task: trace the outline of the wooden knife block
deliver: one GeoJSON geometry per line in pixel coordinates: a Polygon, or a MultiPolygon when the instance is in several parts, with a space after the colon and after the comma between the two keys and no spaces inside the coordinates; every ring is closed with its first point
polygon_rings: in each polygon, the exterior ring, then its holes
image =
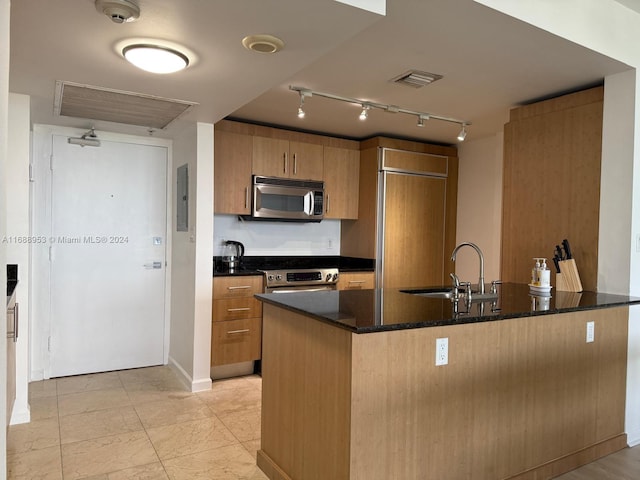
{"type": "Polygon", "coordinates": [[[559,262],[560,273],[556,274],[556,291],[582,292],[583,290],[580,278],[574,258],[559,262]]]}

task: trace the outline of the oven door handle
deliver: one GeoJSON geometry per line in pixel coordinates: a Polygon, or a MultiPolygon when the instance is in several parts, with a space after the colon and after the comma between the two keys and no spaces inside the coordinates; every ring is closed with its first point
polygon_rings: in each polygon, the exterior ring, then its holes
{"type": "Polygon", "coordinates": [[[281,289],[275,288],[269,293],[298,293],[305,292],[328,291],[336,289],[328,286],[321,286],[317,287],[312,287],[296,289],[281,289]]]}

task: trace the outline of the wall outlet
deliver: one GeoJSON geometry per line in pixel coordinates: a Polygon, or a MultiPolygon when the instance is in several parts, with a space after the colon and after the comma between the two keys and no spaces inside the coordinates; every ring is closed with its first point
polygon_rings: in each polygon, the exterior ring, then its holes
{"type": "Polygon", "coordinates": [[[594,342],[595,330],[595,328],[594,321],[588,321],[586,325],[586,343],[590,343],[594,342]]]}
{"type": "Polygon", "coordinates": [[[448,365],[448,338],[437,338],[436,341],[435,366],[448,365]]]}

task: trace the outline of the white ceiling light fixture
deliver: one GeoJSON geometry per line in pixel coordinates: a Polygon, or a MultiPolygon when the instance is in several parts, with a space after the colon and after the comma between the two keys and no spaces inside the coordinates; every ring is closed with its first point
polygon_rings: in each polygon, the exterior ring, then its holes
{"type": "Polygon", "coordinates": [[[173,73],[185,69],[189,64],[189,59],[187,55],[176,49],[161,45],[150,43],[136,43],[125,46],[122,50],[122,54],[125,59],[135,66],[141,69],[152,73],[161,74],[173,73]]]}
{"type": "Polygon", "coordinates": [[[359,116],[359,119],[362,121],[366,120],[368,117],[368,112],[370,108],[370,106],[366,104],[363,104],[362,106],[362,110],[359,116]]]}
{"type": "Polygon", "coordinates": [[[462,123],[462,128],[457,137],[458,141],[462,142],[463,141],[465,140],[467,134],[466,129],[466,123],[462,123]]]}
{"type": "Polygon", "coordinates": [[[430,119],[430,117],[429,115],[420,114],[418,117],[417,126],[420,127],[424,127],[424,121],[430,119]]]}
{"type": "Polygon", "coordinates": [[[458,141],[463,141],[466,136],[466,127],[472,124],[471,122],[425,112],[420,112],[399,107],[395,105],[389,105],[352,98],[324,92],[315,91],[302,87],[289,85],[289,89],[300,93],[304,92],[306,96],[314,95],[330,99],[353,104],[358,105],[362,108],[359,118],[364,121],[368,116],[369,110],[374,108],[383,110],[390,113],[402,113],[418,117],[417,127],[424,127],[424,120],[430,120],[430,119],[459,124],[463,127],[458,136],[458,141]]]}
{"type": "Polygon", "coordinates": [[[269,54],[276,53],[284,48],[284,42],[277,37],[267,34],[259,34],[257,35],[250,35],[243,38],[242,43],[246,49],[260,53],[267,53],[269,54]]]}
{"type": "Polygon", "coordinates": [[[95,7],[97,11],[105,15],[115,23],[120,24],[137,20],[140,15],[140,10],[138,6],[129,0],[95,0],[95,7]]]}
{"type": "Polygon", "coordinates": [[[300,102],[297,117],[301,119],[305,117],[304,105],[304,101],[305,97],[309,97],[312,96],[311,91],[302,90],[300,91],[299,92],[300,98],[300,102]]]}

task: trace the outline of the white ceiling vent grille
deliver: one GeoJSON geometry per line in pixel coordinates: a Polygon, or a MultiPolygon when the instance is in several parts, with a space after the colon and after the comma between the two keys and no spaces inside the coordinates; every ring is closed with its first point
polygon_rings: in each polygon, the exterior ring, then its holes
{"type": "Polygon", "coordinates": [[[54,108],[57,115],[113,122],[147,127],[157,129],[163,129],[179,117],[183,115],[197,103],[104,88],[100,87],[77,84],[69,82],[57,81],[54,108]]]}
{"type": "Polygon", "coordinates": [[[426,85],[428,85],[444,77],[441,75],[425,72],[414,70],[410,70],[390,80],[391,82],[415,88],[420,88],[426,85]]]}

